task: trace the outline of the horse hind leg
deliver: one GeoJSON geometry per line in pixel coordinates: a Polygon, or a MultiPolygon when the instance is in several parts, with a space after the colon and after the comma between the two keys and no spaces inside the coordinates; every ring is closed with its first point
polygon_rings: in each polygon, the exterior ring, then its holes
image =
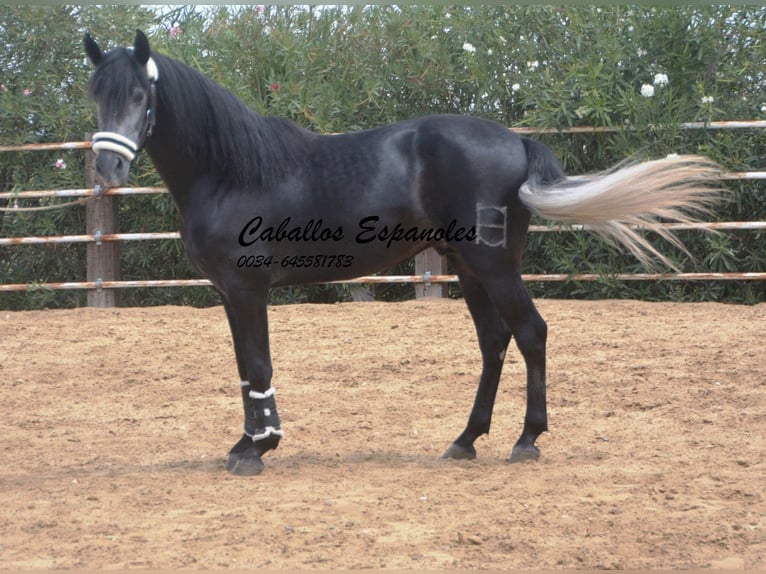
{"type": "MultiPolygon", "coordinates": [[[[466,300],[474,317],[482,350],[484,366],[475,404],[465,431],[446,452],[444,456],[468,458],[476,454],[471,442],[483,432],[488,432],[490,420],[502,364],[500,345],[504,340],[506,345],[512,335],[524,359],[527,372],[527,382],[526,389],[527,401],[523,432],[513,448],[509,458],[511,463],[539,459],[540,452],[535,443],[538,436],[547,429],[546,382],[546,352],[547,326],[532,302],[518,272],[512,272],[488,274],[486,279],[480,280],[482,288],[472,287],[473,295],[466,294],[466,300]],[[490,309],[498,313],[498,318],[492,320],[490,309]],[[500,324],[508,331],[500,331],[500,324]]],[[[502,346],[503,355],[506,346],[502,346]]]]}
{"type": "Polygon", "coordinates": [[[546,388],[546,355],[547,325],[535,307],[522,282],[520,275],[516,275],[511,284],[510,295],[503,306],[510,322],[513,335],[525,362],[527,373],[526,396],[526,411],[522,434],[513,448],[509,458],[510,462],[519,462],[538,459],[541,454],[535,443],[537,436],[548,430],[547,419],[546,388]]]}
{"type": "Polygon", "coordinates": [[[479,436],[489,433],[493,409],[505,355],[511,336],[510,328],[499,314],[497,309],[480,283],[469,274],[459,272],[460,280],[465,300],[475,324],[479,346],[482,354],[482,371],[472,410],[465,429],[443,454],[441,458],[466,459],[474,459],[477,453],[473,444],[479,436]]]}

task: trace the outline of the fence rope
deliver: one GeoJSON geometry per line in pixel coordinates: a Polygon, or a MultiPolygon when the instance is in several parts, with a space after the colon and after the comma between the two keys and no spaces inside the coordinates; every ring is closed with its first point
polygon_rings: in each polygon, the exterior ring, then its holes
{"type": "Polygon", "coordinates": [[[59,204],[44,206],[26,207],[22,207],[15,205],[12,207],[0,207],[0,212],[25,212],[46,211],[70,207],[76,205],[81,205],[86,203],[95,196],[89,196],[83,198],[59,204]]]}

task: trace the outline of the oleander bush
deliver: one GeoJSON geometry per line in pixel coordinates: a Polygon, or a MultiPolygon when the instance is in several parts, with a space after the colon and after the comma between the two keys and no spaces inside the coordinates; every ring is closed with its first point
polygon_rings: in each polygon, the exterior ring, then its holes
{"type": "MultiPolygon", "coordinates": [[[[155,49],[192,65],[231,90],[259,113],[287,117],[307,128],[326,133],[352,131],[433,113],[469,114],[494,119],[506,125],[542,129],[590,126],[615,128],[602,133],[548,133],[534,136],[552,147],[570,175],[601,170],[627,158],[646,159],[673,153],[701,153],[732,171],[763,170],[766,130],[684,130],[683,123],[766,118],[766,9],[761,7],[509,6],[370,6],[336,7],[256,6],[155,9],[138,6],[18,6],[0,6],[0,144],[78,141],[96,128],[94,108],[87,98],[87,83],[91,70],[82,50],[82,34],[88,30],[104,47],[131,44],[136,27],[146,31],[155,49]]],[[[526,273],[597,273],[604,277],[600,282],[531,283],[529,287],[535,296],[585,298],[636,298],[653,300],[754,302],[766,300],[765,282],[725,281],[683,282],[618,282],[612,273],[643,271],[637,260],[582,232],[530,233],[525,259],[526,273]]],[[[691,259],[660,243],[684,271],[766,271],[766,235],[761,231],[726,231],[716,235],[688,231],[681,235],[695,258],[691,259]]],[[[0,191],[83,187],[84,152],[0,152],[0,191]]],[[[85,280],[85,245],[73,245],[0,247],[0,283],[85,280]]],[[[142,241],[122,244],[123,279],[195,278],[178,241],[142,241]]],[[[84,207],[78,206],[53,211],[0,214],[0,237],[84,234],[84,207]]],[[[176,230],[176,210],[166,194],[120,198],[120,225],[123,232],[176,230]]],[[[715,211],[719,220],[766,220],[766,189],[759,181],[727,182],[729,200],[715,211]]],[[[123,305],[218,304],[218,297],[208,288],[146,289],[124,291],[123,305]]],[[[33,289],[24,293],[0,293],[0,307],[12,309],[84,305],[84,292],[33,289]]],[[[350,287],[333,285],[274,290],[273,302],[347,300],[350,287]]],[[[130,182],[135,185],[161,185],[147,157],[138,156],[130,182]]],[[[375,297],[392,301],[413,296],[413,286],[387,285],[374,287],[375,297]]],[[[412,261],[388,272],[413,273],[412,261]]],[[[22,205],[48,205],[62,200],[44,199],[22,205]]],[[[450,287],[451,296],[460,296],[459,286],[450,287]]]]}

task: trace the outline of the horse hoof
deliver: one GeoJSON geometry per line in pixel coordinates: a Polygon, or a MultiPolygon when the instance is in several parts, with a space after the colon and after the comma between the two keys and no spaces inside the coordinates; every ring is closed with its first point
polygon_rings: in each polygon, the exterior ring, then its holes
{"type": "Polygon", "coordinates": [[[441,459],[473,460],[476,458],[476,449],[471,445],[467,447],[452,443],[445,452],[441,455],[441,459]]]}
{"type": "Polygon", "coordinates": [[[531,461],[535,461],[539,459],[540,455],[540,450],[535,444],[523,446],[516,445],[513,449],[508,461],[512,463],[531,461]]]}
{"type": "Polygon", "coordinates": [[[260,457],[242,457],[232,453],[228,458],[226,466],[227,471],[233,475],[240,476],[253,476],[258,475],[264,470],[265,466],[260,457]]]}

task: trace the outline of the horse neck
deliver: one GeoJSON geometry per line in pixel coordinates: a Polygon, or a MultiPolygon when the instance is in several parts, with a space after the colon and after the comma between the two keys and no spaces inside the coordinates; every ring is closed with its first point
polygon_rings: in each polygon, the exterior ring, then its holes
{"type": "Polygon", "coordinates": [[[146,144],[146,150],[160,176],[166,185],[177,204],[181,206],[194,182],[199,176],[200,166],[195,165],[194,161],[182,151],[174,140],[174,122],[170,121],[159,104],[156,113],[158,117],[153,133],[146,144]],[[164,120],[159,120],[160,116],[164,120]]]}
{"type": "Polygon", "coordinates": [[[260,166],[267,160],[263,157],[265,146],[261,145],[260,126],[265,119],[245,107],[235,96],[194,70],[174,60],[157,55],[156,60],[160,71],[157,86],[157,108],[155,112],[156,122],[153,133],[147,142],[146,148],[156,168],[179,206],[183,207],[189,193],[203,180],[223,188],[234,186],[243,181],[260,182],[260,166]]]}

